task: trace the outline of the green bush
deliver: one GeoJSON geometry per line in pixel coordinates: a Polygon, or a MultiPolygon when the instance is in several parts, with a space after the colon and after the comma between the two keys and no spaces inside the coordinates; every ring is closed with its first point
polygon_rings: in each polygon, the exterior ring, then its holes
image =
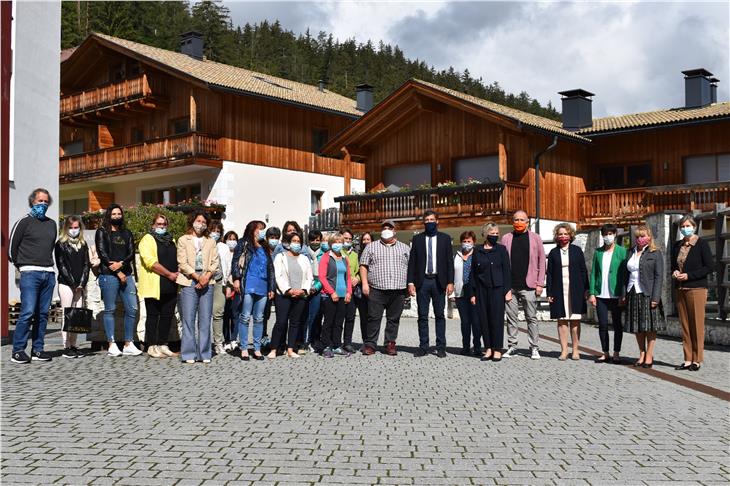
{"type": "Polygon", "coordinates": [[[126,226],[134,234],[135,243],[138,244],[142,237],[150,231],[152,219],[156,213],[161,213],[167,216],[169,224],[168,230],[176,240],[178,238],[185,233],[187,222],[187,217],[185,213],[177,211],[173,211],[164,207],[149,204],[125,209],[124,213],[126,226]]]}

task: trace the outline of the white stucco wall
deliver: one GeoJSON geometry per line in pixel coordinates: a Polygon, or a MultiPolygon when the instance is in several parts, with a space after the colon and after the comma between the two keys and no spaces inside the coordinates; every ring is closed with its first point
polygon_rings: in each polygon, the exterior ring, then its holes
{"type": "MultiPolygon", "coordinates": [[[[224,223],[226,230],[242,231],[249,220],[256,219],[266,221],[268,226],[280,226],[287,220],[295,220],[301,225],[307,224],[310,213],[310,204],[311,190],[323,191],[322,208],[337,207],[334,198],[343,194],[344,188],[344,181],[342,177],[295,171],[225,161],[208,197],[213,200],[227,205],[226,216],[224,223]]],[[[352,191],[365,191],[364,180],[354,179],[350,182],[352,191]]]]}
{"type": "MultiPolygon", "coordinates": [[[[13,3],[13,31],[12,48],[14,53],[11,83],[10,162],[9,220],[11,228],[15,221],[28,212],[28,195],[36,186],[48,189],[54,199],[54,204],[49,208],[48,216],[54,219],[58,218],[59,102],[60,70],[60,30],[61,2],[17,2],[13,3]]],[[[9,297],[11,301],[20,297],[15,281],[15,273],[12,266],[9,273],[9,297]]]]}

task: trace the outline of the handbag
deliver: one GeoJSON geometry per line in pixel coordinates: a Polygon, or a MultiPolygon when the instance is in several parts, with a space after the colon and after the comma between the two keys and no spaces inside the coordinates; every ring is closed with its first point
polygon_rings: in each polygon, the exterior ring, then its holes
{"type": "Polygon", "coordinates": [[[92,313],[91,309],[70,307],[64,307],[64,320],[62,330],[67,332],[80,333],[91,333],[92,313]]]}

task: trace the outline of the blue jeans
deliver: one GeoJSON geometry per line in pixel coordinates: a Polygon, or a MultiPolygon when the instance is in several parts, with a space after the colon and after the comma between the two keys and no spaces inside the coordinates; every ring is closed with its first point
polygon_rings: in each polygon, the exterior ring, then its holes
{"type": "Polygon", "coordinates": [[[323,316],[321,310],[321,305],[322,299],[321,294],[316,294],[308,299],[308,311],[306,323],[302,331],[304,333],[302,342],[297,344],[308,344],[315,345],[316,342],[320,340],[321,327],[323,316]]]}
{"type": "Polygon", "coordinates": [[[190,285],[181,289],[180,296],[180,310],[182,322],[181,355],[181,360],[200,360],[211,359],[212,355],[211,342],[212,316],[214,292],[215,286],[206,285],[203,289],[195,289],[195,282],[190,285]]]}
{"type": "Polygon", "coordinates": [[[263,334],[263,316],[268,298],[266,295],[249,294],[245,294],[243,298],[243,303],[239,320],[239,340],[241,348],[244,350],[248,348],[249,326],[249,321],[253,316],[253,342],[255,351],[260,351],[263,334]]]}
{"type": "Polygon", "coordinates": [[[133,275],[127,276],[126,283],[123,287],[119,278],[113,275],[102,275],[99,276],[98,281],[104,306],[103,323],[108,342],[115,342],[115,338],[114,334],[115,328],[115,316],[117,296],[121,297],[125,309],[124,326],[124,341],[129,342],[133,341],[134,332],[137,319],[138,307],[136,284],[133,275]]]}
{"type": "Polygon", "coordinates": [[[13,353],[23,351],[27,345],[29,331],[33,322],[32,335],[32,350],[36,352],[44,351],[44,340],[50,306],[55,285],[55,273],[42,271],[27,271],[20,274],[21,309],[13,337],[13,353]]]}

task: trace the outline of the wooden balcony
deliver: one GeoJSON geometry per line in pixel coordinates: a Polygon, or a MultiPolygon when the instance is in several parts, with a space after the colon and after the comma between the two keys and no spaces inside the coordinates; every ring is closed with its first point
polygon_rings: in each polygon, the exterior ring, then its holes
{"type": "Polygon", "coordinates": [[[160,139],[152,140],[141,143],[106,149],[60,158],[60,184],[103,178],[183,165],[202,165],[216,167],[222,166],[217,137],[196,133],[189,133],[160,139]]]}
{"type": "Polygon", "coordinates": [[[665,211],[690,211],[695,210],[710,211],[715,209],[715,205],[719,203],[730,204],[730,182],[704,183],[703,184],[659,186],[631,189],[592,191],[578,194],[579,225],[585,228],[596,227],[608,222],[620,225],[637,224],[643,222],[646,215],[653,213],[665,211]]]}
{"type": "Polygon", "coordinates": [[[438,213],[441,227],[449,227],[481,225],[489,219],[499,222],[508,220],[509,213],[525,207],[527,200],[527,186],[519,183],[505,182],[507,183],[475,184],[465,186],[433,188],[403,192],[356,195],[339,197],[334,200],[340,203],[340,214],[341,224],[357,230],[377,229],[382,220],[389,219],[402,222],[399,229],[415,229],[420,227],[423,212],[430,209],[438,213]]]}
{"type": "Polygon", "coordinates": [[[144,74],[138,77],[104,85],[89,90],[62,96],[60,102],[60,117],[62,122],[70,123],[97,122],[105,117],[121,116],[127,112],[135,113],[140,110],[156,109],[159,103],[164,100],[162,86],[149,81],[147,75],[144,74]]]}

